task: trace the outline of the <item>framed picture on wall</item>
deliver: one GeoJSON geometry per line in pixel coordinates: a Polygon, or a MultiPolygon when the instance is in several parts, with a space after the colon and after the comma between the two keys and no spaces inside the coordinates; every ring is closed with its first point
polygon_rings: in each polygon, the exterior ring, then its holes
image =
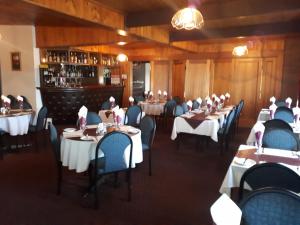
{"type": "Polygon", "coordinates": [[[11,58],[12,70],[20,71],[21,69],[21,56],[20,52],[11,52],[11,58]]]}

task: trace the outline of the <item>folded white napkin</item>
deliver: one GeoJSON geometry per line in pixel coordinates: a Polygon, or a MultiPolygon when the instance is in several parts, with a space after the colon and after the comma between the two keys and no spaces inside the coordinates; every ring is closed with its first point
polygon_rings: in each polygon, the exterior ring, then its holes
{"type": "Polygon", "coordinates": [[[215,224],[218,225],[240,225],[242,214],[242,212],[238,206],[225,194],[224,194],[220,197],[219,197],[217,201],[211,206],[210,211],[212,217],[215,224]]]}
{"type": "Polygon", "coordinates": [[[162,94],[161,90],[158,90],[158,95],[161,95],[162,94]]]}
{"type": "Polygon", "coordinates": [[[271,117],[272,120],[274,115],[274,114],[277,108],[278,107],[274,104],[276,103],[272,103],[269,108],[271,117]]]}
{"type": "Polygon", "coordinates": [[[222,94],[220,97],[221,102],[223,102],[225,99],[225,95],[222,94]]]}
{"type": "Polygon", "coordinates": [[[215,98],[215,102],[218,102],[219,104],[220,100],[219,97],[216,96],[215,98]]]}
{"type": "Polygon", "coordinates": [[[18,95],[17,98],[18,101],[23,101],[23,97],[22,97],[18,95]]]}
{"type": "Polygon", "coordinates": [[[196,100],[199,104],[201,107],[202,101],[202,100],[199,96],[196,100]]]}
{"type": "Polygon", "coordinates": [[[147,95],[148,93],[148,91],[144,91],[144,95],[147,95]]]}
{"type": "Polygon", "coordinates": [[[78,113],[78,117],[81,118],[83,117],[84,118],[88,117],[87,116],[88,109],[83,105],[80,109],[78,113]]]}
{"type": "Polygon", "coordinates": [[[10,104],[11,102],[11,101],[7,96],[3,95],[1,95],[1,98],[3,102],[10,104]]]}
{"type": "Polygon", "coordinates": [[[226,93],[225,96],[226,99],[229,99],[230,98],[230,94],[228,93],[226,93]]]}
{"type": "Polygon", "coordinates": [[[212,100],[210,99],[208,99],[206,103],[208,106],[212,106],[212,100]]]}
{"type": "Polygon", "coordinates": [[[270,99],[270,102],[275,104],[276,99],[273,95],[270,99]]]}
{"type": "Polygon", "coordinates": [[[290,108],[291,106],[292,100],[289,96],[285,101],[288,107],[290,108]]]}
{"type": "Polygon", "coordinates": [[[134,102],[134,99],[131,95],[129,98],[129,102],[134,102]]]}
{"type": "Polygon", "coordinates": [[[192,101],[190,99],[187,103],[187,105],[191,110],[192,106],[192,101]]]}
{"type": "Polygon", "coordinates": [[[149,93],[149,96],[153,96],[153,92],[151,90],[149,93]]]}
{"type": "Polygon", "coordinates": [[[167,91],[164,91],[163,94],[165,96],[167,96],[167,91]]]}
{"type": "Polygon", "coordinates": [[[81,137],[83,135],[83,131],[81,130],[75,130],[77,131],[69,132],[63,132],[63,137],[67,138],[74,137],[81,137]]]}
{"type": "Polygon", "coordinates": [[[109,99],[110,102],[115,102],[115,99],[112,95],[109,99]]]}
{"type": "Polygon", "coordinates": [[[265,126],[259,121],[257,121],[253,128],[253,130],[255,134],[256,144],[259,146],[261,146],[263,134],[265,129],[265,126]]]}

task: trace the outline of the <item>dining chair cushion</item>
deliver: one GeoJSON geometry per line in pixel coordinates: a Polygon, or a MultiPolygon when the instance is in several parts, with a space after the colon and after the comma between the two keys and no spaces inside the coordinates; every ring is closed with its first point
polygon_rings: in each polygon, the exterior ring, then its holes
{"type": "Polygon", "coordinates": [[[265,130],[262,140],[262,147],[274,148],[286,150],[299,150],[299,138],[295,136],[295,135],[292,131],[285,129],[276,128],[276,129],[265,130]]]}
{"type": "Polygon", "coordinates": [[[127,110],[126,113],[125,118],[127,118],[126,125],[128,125],[136,127],[139,125],[140,118],[142,114],[142,110],[140,106],[138,105],[132,105],[134,106],[130,106],[127,110]]]}
{"type": "Polygon", "coordinates": [[[184,114],[184,110],[182,106],[180,105],[176,105],[175,110],[175,116],[179,116],[183,114],[184,114]]]}
{"type": "Polygon", "coordinates": [[[96,125],[102,122],[101,118],[100,117],[97,113],[93,112],[88,112],[87,115],[87,120],[86,118],[87,125],[96,125]]]}
{"type": "Polygon", "coordinates": [[[275,119],[279,119],[283,120],[288,123],[293,123],[294,121],[294,115],[292,110],[291,109],[284,106],[280,107],[278,107],[275,112],[274,117],[275,119]]]}

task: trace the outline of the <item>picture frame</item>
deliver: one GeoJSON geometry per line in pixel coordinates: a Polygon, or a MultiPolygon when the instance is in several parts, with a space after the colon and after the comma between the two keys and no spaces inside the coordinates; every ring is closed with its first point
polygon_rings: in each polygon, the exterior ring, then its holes
{"type": "Polygon", "coordinates": [[[11,52],[11,60],[12,70],[15,71],[20,71],[21,69],[21,53],[19,52],[11,52]]]}

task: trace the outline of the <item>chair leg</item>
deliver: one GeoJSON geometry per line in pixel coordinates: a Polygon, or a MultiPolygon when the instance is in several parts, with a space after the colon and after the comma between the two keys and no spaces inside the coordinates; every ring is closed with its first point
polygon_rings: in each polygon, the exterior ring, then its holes
{"type": "Polygon", "coordinates": [[[152,156],[151,158],[152,152],[151,154],[152,151],[150,147],[149,152],[148,158],[149,166],[149,176],[152,176],[152,164],[151,160],[152,156]]]}

